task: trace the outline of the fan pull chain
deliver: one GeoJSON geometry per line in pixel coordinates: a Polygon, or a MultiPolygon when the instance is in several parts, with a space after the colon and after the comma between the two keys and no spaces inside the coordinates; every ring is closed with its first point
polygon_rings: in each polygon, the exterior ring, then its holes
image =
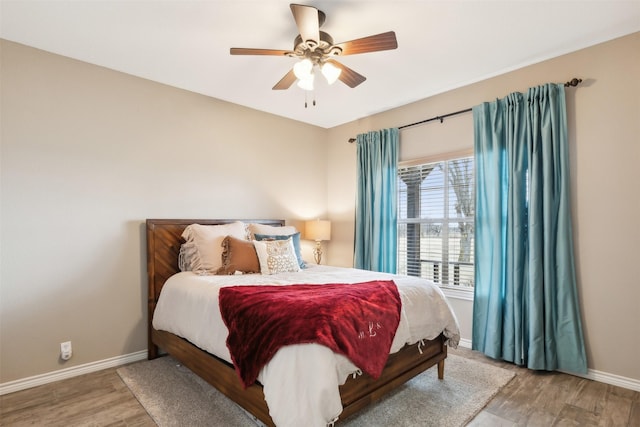
{"type": "MultiPolygon", "coordinates": [[[[304,104],[305,108],[308,108],[308,91],[305,90],[304,92],[305,94],[305,102],[304,104]]],[[[313,93],[312,106],[316,106],[315,91],[313,91],[313,93]]]]}

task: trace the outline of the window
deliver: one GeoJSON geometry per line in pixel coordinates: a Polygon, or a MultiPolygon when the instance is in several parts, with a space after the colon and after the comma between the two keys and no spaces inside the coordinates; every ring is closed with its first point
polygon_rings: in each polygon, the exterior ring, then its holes
{"type": "Polygon", "coordinates": [[[474,285],[474,218],[475,206],[474,163],[472,155],[443,161],[398,167],[398,273],[427,278],[444,287],[472,290],[474,285]]]}

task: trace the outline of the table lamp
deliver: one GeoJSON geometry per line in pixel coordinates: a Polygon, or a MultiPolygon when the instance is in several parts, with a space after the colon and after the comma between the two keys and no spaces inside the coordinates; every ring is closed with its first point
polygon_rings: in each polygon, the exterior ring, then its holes
{"type": "Polygon", "coordinates": [[[327,220],[317,220],[305,221],[305,235],[306,239],[316,241],[316,246],[314,250],[314,257],[317,264],[320,264],[322,256],[322,250],[321,241],[329,241],[331,236],[331,223],[327,220]]]}

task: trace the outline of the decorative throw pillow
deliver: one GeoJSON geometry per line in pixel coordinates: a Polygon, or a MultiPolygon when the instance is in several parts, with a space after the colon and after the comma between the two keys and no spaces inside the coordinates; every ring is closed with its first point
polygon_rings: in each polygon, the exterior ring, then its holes
{"type": "Polygon", "coordinates": [[[255,240],[253,241],[259,260],[262,274],[273,274],[289,272],[298,272],[300,269],[291,237],[286,240],[281,240],[261,241],[255,240]]]}
{"type": "Polygon", "coordinates": [[[270,235],[284,235],[288,236],[294,234],[299,231],[293,226],[275,226],[253,223],[249,223],[247,227],[249,234],[249,239],[254,240],[255,234],[270,235]]]}
{"type": "Polygon", "coordinates": [[[226,236],[232,236],[239,239],[245,238],[245,223],[238,221],[233,223],[218,225],[208,225],[192,224],[185,228],[182,236],[187,243],[192,243],[195,247],[195,252],[191,258],[190,263],[190,269],[199,274],[215,274],[222,265],[222,242],[226,236]]]}
{"type": "Polygon", "coordinates": [[[191,267],[194,257],[197,256],[196,245],[192,242],[187,243],[183,243],[180,247],[178,261],[179,271],[191,271],[191,267]]]}
{"type": "Polygon", "coordinates": [[[288,238],[292,239],[295,251],[296,256],[298,261],[298,264],[301,269],[306,268],[306,265],[302,257],[301,252],[300,236],[300,232],[296,232],[295,234],[287,235],[280,235],[278,234],[274,235],[258,234],[254,234],[254,238],[259,241],[268,240],[287,240],[288,238]]]}
{"type": "Polygon", "coordinates": [[[248,273],[260,273],[261,271],[259,260],[256,251],[255,247],[252,242],[243,239],[239,239],[231,236],[226,236],[222,243],[222,265],[216,274],[221,275],[231,275],[237,272],[248,273]]]}

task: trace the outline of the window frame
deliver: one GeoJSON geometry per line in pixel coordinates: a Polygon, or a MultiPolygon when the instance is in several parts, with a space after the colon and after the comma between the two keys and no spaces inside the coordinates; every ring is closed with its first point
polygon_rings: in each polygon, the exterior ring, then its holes
{"type": "MultiPolygon", "coordinates": [[[[475,174],[476,168],[473,148],[458,151],[443,153],[431,156],[421,158],[402,161],[398,163],[398,177],[401,169],[405,168],[450,161],[465,158],[471,158],[474,162],[473,168],[474,178],[474,186],[475,184],[475,174]]],[[[454,285],[437,283],[439,287],[447,297],[465,300],[473,301],[475,285],[473,287],[459,286],[454,285]]],[[[411,219],[401,220],[398,214],[398,225],[412,223],[424,224],[429,222],[423,222],[419,220],[411,219]]],[[[400,204],[400,194],[398,194],[398,211],[402,208],[400,204]]],[[[475,188],[474,190],[473,202],[475,211],[475,188]]],[[[475,259],[472,264],[475,273],[475,259]]],[[[396,256],[399,264],[400,257],[396,256]]],[[[400,251],[400,245],[398,245],[398,251],[400,251]]]]}

